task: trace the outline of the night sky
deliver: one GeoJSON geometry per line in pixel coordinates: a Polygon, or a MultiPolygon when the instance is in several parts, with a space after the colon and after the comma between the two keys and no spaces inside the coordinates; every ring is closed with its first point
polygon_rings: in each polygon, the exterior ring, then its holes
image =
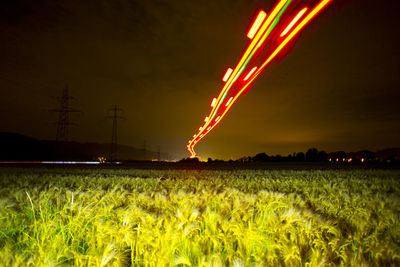
{"type": "MultiPolygon", "coordinates": [[[[156,151],[158,146],[178,158],[187,157],[186,144],[209,112],[211,99],[218,94],[223,84],[221,78],[227,68],[235,65],[248,42],[246,33],[258,10],[262,8],[268,12],[277,1],[263,0],[206,0],[202,1],[154,0],[48,0],[1,0],[0,5],[0,131],[15,132],[41,139],[55,139],[56,127],[48,123],[57,121],[57,115],[45,111],[57,107],[57,103],[52,97],[59,96],[66,83],[72,95],[78,99],[72,106],[84,112],[71,115],[71,120],[79,125],[70,129],[70,140],[85,142],[111,142],[111,120],[107,119],[107,110],[116,104],[125,110],[126,120],[119,122],[119,143],[141,148],[146,139],[148,149],[156,151]]],[[[262,152],[285,155],[314,147],[328,151],[355,151],[365,149],[374,150],[400,146],[400,102],[399,1],[379,1],[369,0],[346,2],[334,0],[302,33],[291,53],[277,64],[273,63],[256,80],[250,91],[240,98],[217,128],[196,147],[199,156],[226,159],[237,158],[262,152]]]]}

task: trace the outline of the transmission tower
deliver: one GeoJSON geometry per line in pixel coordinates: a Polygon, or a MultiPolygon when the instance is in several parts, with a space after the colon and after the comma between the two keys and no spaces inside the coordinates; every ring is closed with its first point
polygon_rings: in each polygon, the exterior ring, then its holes
{"type": "Polygon", "coordinates": [[[117,150],[117,123],[118,119],[125,119],[125,117],[121,116],[118,115],[118,112],[123,112],[124,110],[120,108],[116,107],[118,106],[116,104],[113,109],[110,109],[108,110],[113,112],[113,115],[107,117],[113,119],[112,132],[112,136],[110,154],[110,162],[117,161],[118,157],[117,150]]]}
{"type": "Polygon", "coordinates": [[[69,126],[77,124],[70,122],[69,115],[69,113],[76,112],[80,112],[80,110],[74,109],[70,107],[70,100],[76,100],[75,98],[70,96],[69,93],[68,85],[66,85],[62,92],[62,96],[56,98],[60,105],[58,109],[52,109],[47,111],[52,112],[54,112],[59,114],[57,123],[57,127],[56,140],[59,141],[68,141],[69,130],[69,126]]]}

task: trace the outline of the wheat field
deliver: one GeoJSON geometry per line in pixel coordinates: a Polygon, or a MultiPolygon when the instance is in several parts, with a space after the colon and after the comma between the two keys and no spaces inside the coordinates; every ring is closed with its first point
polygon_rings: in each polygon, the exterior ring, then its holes
{"type": "Polygon", "coordinates": [[[1,168],[0,173],[0,264],[6,266],[245,266],[400,266],[400,170],[315,170],[301,171],[279,170],[268,171],[252,170],[219,171],[99,169],[45,169],[1,168]]]}

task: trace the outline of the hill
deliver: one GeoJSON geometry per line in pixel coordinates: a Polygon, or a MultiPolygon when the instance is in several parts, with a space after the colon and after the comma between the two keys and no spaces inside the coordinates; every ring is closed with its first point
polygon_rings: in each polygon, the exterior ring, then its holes
{"type": "MultiPolygon", "coordinates": [[[[71,141],[40,140],[15,133],[0,132],[0,161],[25,161],[48,160],[95,160],[99,157],[106,157],[109,155],[111,144],[109,143],[99,143],[89,142],[83,143],[71,141]]],[[[118,145],[118,160],[150,160],[156,157],[158,153],[125,145],[118,145]]]]}

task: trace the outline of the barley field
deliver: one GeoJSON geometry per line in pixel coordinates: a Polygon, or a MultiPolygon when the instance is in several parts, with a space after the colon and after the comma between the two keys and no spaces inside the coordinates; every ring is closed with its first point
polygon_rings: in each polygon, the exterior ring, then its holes
{"type": "Polygon", "coordinates": [[[400,266],[400,171],[396,170],[239,170],[231,171],[86,169],[0,168],[0,265],[7,266],[246,266],[400,266]]]}

